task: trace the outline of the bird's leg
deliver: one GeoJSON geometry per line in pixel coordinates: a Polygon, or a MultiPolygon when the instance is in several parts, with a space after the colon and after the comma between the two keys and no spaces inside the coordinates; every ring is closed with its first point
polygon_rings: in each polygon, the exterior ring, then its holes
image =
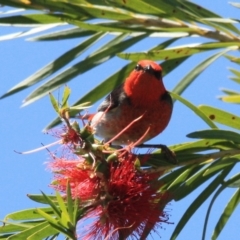
{"type": "Polygon", "coordinates": [[[141,148],[160,148],[162,152],[165,156],[168,161],[173,164],[177,164],[178,162],[178,161],[174,152],[167,147],[166,145],[160,144],[139,144],[141,145],[137,145],[136,147],[141,148]]]}

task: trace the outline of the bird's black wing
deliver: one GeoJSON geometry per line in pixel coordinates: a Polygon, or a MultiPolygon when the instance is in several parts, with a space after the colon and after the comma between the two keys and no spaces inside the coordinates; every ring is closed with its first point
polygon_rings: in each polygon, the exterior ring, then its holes
{"type": "Polygon", "coordinates": [[[117,107],[118,106],[124,101],[129,101],[129,99],[125,93],[123,89],[124,84],[123,83],[120,85],[111,92],[100,105],[98,109],[98,111],[104,111],[108,109],[109,110],[110,110],[117,107]]]}
{"type": "Polygon", "coordinates": [[[170,96],[169,92],[166,91],[161,97],[160,99],[162,102],[162,100],[166,102],[172,107],[173,107],[173,103],[171,95],[170,96]]]}

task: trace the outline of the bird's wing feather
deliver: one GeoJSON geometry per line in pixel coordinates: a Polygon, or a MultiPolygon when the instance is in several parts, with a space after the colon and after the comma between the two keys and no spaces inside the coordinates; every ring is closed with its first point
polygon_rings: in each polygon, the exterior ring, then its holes
{"type": "Polygon", "coordinates": [[[128,99],[128,98],[124,92],[123,87],[125,85],[121,84],[112,91],[105,99],[100,105],[98,109],[98,111],[104,111],[108,109],[109,110],[113,109],[120,105],[124,100],[128,99]]]}
{"type": "Polygon", "coordinates": [[[172,98],[169,93],[169,92],[166,91],[162,96],[161,95],[160,101],[164,101],[168,103],[171,107],[173,107],[173,103],[172,98]]]}

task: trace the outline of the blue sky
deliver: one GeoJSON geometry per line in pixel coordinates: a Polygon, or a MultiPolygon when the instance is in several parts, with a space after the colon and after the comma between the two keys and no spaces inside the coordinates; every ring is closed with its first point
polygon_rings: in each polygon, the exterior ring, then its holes
{"type": "MultiPolygon", "coordinates": [[[[48,152],[43,151],[28,155],[20,155],[13,151],[24,151],[40,147],[42,143],[46,145],[56,140],[41,131],[56,115],[47,96],[42,99],[24,108],[20,108],[22,100],[37,86],[35,86],[0,101],[1,118],[0,123],[0,138],[2,154],[0,168],[0,220],[8,213],[32,207],[40,206],[26,197],[27,193],[40,193],[40,189],[46,193],[54,193],[48,186],[53,176],[46,168],[46,163],[49,159],[48,152]]],[[[8,41],[0,41],[0,96],[16,84],[66,51],[79,43],[79,39],[55,42],[28,42],[23,37],[8,41]]],[[[239,106],[222,102],[216,97],[222,95],[220,87],[239,90],[239,86],[227,78],[230,74],[227,67],[239,67],[222,58],[212,65],[196,79],[194,83],[184,92],[183,96],[196,105],[205,104],[220,108],[239,115],[239,106]]],[[[167,129],[161,135],[150,141],[171,145],[190,140],[185,136],[191,132],[208,128],[206,124],[182,104],[176,103],[171,121],[167,129]]],[[[73,90],[69,103],[73,103],[101,81],[127,63],[124,59],[115,58],[112,62],[92,70],[76,78],[67,85],[73,90]]],[[[165,87],[170,90],[195,66],[212,53],[194,55],[180,67],[164,78],[165,87]]],[[[209,200],[194,216],[179,236],[178,240],[200,239],[204,220],[209,200]]],[[[225,17],[239,18],[240,11],[228,4],[226,0],[206,1],[198,0],[199,4],[225,17]]],[[[174,223],[178,222],[188,205],[206,186],[201,186],[198,190],[180,202],[173,202],[169,205],[170,221],[174,223]]],[[[229,189],[221,195],[213,209],[207,233],[207,239],[210,239],[211,233],[216,223],[217,216],[221,214],[223,208],[235,190],[229,189]]],[[[240,210],[237,209],[219,238],[223,240],[228,239],[235,240],[239,239],[239,218],[240,210]]],[[[128,51],[143,51],[159,43],[159,39],[150,39],[147,47],[145,42],[133,47],[128,51]]],[[[160,231],[161,239],[169,239],[176,225],[164,225],[160,231]]],[[[22,30],[24,28],[13,28],[0,26],[0,36],[22,30]]],[[[196,37],[188,41],[181,40],[182,45],[190,42],[201,42],[196,37]]],[[[62,89],[55,92],[55,96],[61,96],[62,89]]],[[[94,49],[92,48],[82,56],[82,59],[94,49]]],[[[89,111],[94,112],[98,103],[89,111]]]]}

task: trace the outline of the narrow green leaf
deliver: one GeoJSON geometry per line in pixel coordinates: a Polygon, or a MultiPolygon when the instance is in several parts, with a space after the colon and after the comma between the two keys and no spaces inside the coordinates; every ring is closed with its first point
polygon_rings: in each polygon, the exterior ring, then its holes
{"type": "Polygon", "coordinates": [[[88,30],[80,29],[78,27],[74,27],[70,29],[66,29],[42,35],[27,39],[29,41],[46,41],[63,40],[77,38],[83,37],[87,36],[92,35],[97,32],[88,30]]]}
{"type": "Polygon", "coordinates": [[[225,89],[221,88],[221,90],[225,93],[229,95],[240,95],[240,92],[235,91],[227,89],[225,89]]]}
{"type": "MultiPolygon", "coordinates": [[[[163,183],[164,184],[161,188],[161,190],[166,191],[173,182],[178,176],[182,174],[189,169],[189,166],[183,166],[177,169],[174,169],[174,171],[172,171],[160,178],[159,181],[163,183]]],[[[192,170],[192,173],[199,171],[204,165],[200,165],[196,166],[196,164],[192,170]]],[[[176,189],[172,189],[168,191],[171,191],[176,189]]]]}
{"type": "MultiPolygon", "coordinates": [[[[49,215],[42,211],[40,210],[42,209],[37,209],[38,213],[42,215],[47,221],[48,223],[49,224],[57,230],[66,235],[69,236],[69,234],[66,230],[66,229],[62,227],[58,221],[59,220],[57,220],[49,215]]],[[[71,236],[70,237],[71,239],[71,236]]]]}
{"type": "Polygon", "coordinates": [[[56,195],[59,207],[61,212],[61,216],[59,222],[63,227],[68,228],[69,226],[70,220],[69,215],[67,210],[66,205],[62,197],[59,192],[56,192],[56,195]]]}
{"type": "Polygon", "coordinates": [[[239,78],[240,78],[240,71],[237,70],[232,68],[228,68],[229,70],[239,78]]]}
{"type": "Polygon", "coordinates": [[[77,197],[74,201],[73,212],[73,217],[75,225],[76,225],[77,221],[83,216],[85,211],[84,209],[80,209],[80,201],[77,197]]]}
{"type": "Polygon", "coordinates": [[[227,2],[230,4],[235,7],[240,8],[240,3],[234,2],[227,2]]]}
{"type": "Polygon", "coordinates": [[[187,137],[194,138],[211,139],[220,139],[232,141],[238,143],[240,143],[240,134],[238,134],[238,133],[226,130],[213,129],[207,130],[198,131],[188,134],[187,137]]]}
{"type": "Polygon", "coordinates": [[[240,64],[240,58],[230,55],[226,54],[224,56],[230,60],[230,61],[240,64]]]}
{"type": "Polygon", "coordinates": [[[57,101],[54,96],[50,93],[49,94],[51,103],[56,112],[59,114],[59,105],[57,101]]]}
{"type": "Polygon", "coordinates": [[[177,84],[173,90],[173,92],[177,93],[179,95],[184,92],[184,91],[199,75],[211,64],[221,56],[230,50],[231,49],[224,49],[224,50],[216,54],[214,54],[199,64],[192,70],[177,84]]]}
{"type": "Polygon", "coordinates": [[[207,9],[203,8],[203,7],[196,4],[192,2],[186,1],[184,1],[180,3],[190,10],[186,13],[190,13],[198,16],[197,20],[195,21],[198,21],[210,26],[214,27],[216,30],[220,30],[228,34],[229,32],[225,29],[232,31],[236,33],[239,33],[239,31],[234,25],[230,23],[220,22],[215,22],[211,21],[203,20],[203,18],[214,18],[214,19],[218,18],[222,19],[222,17],[212,12],[207,9]]]}
{"type": "Polygon", "coordinates": [[[239,23],[235,20],[230,18],[202,18],[202,20],[212,21],[212,22],[227,23],[239,23]]]}
{"type": "Polygon", "coordinates": [[[45,227],[48,226],[48,222],[45,221],[45,222],[38,224],[35,226],[31,228],[24,230],[19,233],[15,234],[8,238],[10,240],[14,240],[25,239],[27,240],[29,236],[30,236],[36,232],[37,231],[41,230],[45,227]]]}
{"type": "MultiPolygon", "coordinates": [[[[34,209],[28,209],[11,213],[5,216],[4,221],[8,221],[8,219],[14,220],[17,221],[23,220],[38,219],[43,217],[37,213],[36,208],[32,208],[34,209]]],[[[53,212],[51,208],[45,207],[47,208],[41,208],[41,210],[49,214],[53,214],[53,212]]]]}
{"type": "MultiPolygon", "coordinates": [[[[47,202],[45,197],[43,195],[37,194],[28,194],[27,196],[32,200],[39,203],[48,204],[48,202],[47,202]]],[[[48,199],[49,198],[54,202],[56,202],[56,196],[50,195],[48,195],[48,199]]]]}
{"type": "Polygon", "coordinates": [[[70,222],[71,222],[74,227],[76,223],[76,221],[75,223],[74,212],[74,205],[71,192],[71,188],[69,183],[68,181],[67,190],[67,209],[70,220],[70,222]]]}
{"type": "Polygon", "coordinates": [[[231,161],[227,161],[227,159],[223,158],[220,159],[216,160],[211,164],[208,166],[206,166],[182,183],[182,185],[177,189],[176,190],[174,194],[174,198],[177,202],[178,201],[190,194],[193,191],[199,186],[201,185],[212,177],[220,172],[229,166],[234,166],[237,162],[233,160],[231,161]]]}
{"type": "Polygon", "coordinates": [[[203,176],[206,176],[210,174],[210,175],[215,172],[219,172],[217,171],[222,170],[226,168],[231,165],[232,166],[233,166],[237,163],[240,162],[240,159],[235,156],[233,157],[228,157],[222,158],[210,165],[203,174],[203,176]]]}
{"type": "Polygon", "coordinates": [[[199,109],[209,117],[212,121],[217,122],[236,129],[240,130],[240,117],[237,116],[231,113],[223,111],[223,110],[212,107],[210,106],[202,105],[198,107],[200,108],[199,109]]]}
{"type": "Polygon", "coordinates": [[[134,12],[146,14],[150,14],[160,16],[160,14],[164,14],[166,12],[163,10],[161,10],[161,8],[156,7],[150,3],[152,1],[148,2],[140,0],[134,0],[126,2],[124,2],[121,0],[111,0],[109,1],[112,5],[116,5],[122,7],[123,7],[134,12]]]}
{"type": "MultiPolygon", "coordinates": [[[[240,78],[238,77],[229,77],[229,79],[230,79],[239,84],[240,84],[240,78]]],[[[239,92],[238,93],[239,95],[239,92]]]]}
{"type": "Polygon", "coordinates": [[[58,230],[49,225],[47,226],[46,226],[41,229],[37,230],[31,235],[26,239],[29,240],[36,240],[40,239],[38,240],[46,239],[46,238],[51,236],[54,235],[58,234],[59,232],[58,230]]]}
{"type": "Polygon", "coordinates": [[[27,24],[25,25],[34,24],[45,24],[56,23],[60,23],[64,21],[61,21],[61,17],[63,17],[63,15],[57,14],[27,14],[18,16],[20,15],[15,16],[5,17],[0,18],[0,23],[5,24],[18,25],[22,24],[21,25],[27,24]]]}
{"type": "Polygon", "coordinates": [[[200,207],[209,197],[216,189],[219,185],[219,184],[229,173],[232,169],[233,166],[230,166],[225,169],[208,185],[201,193],[190,205],[184,214],[181,218],[176,227],[171,237],[171,240],[176,240],[179,234],[185,226],[189,220],[193,215],[200,207]]]}
{"type": "MultiPolygon", "coordinates": [[[[191,21],[196,19],[196,17],[184,12],[181,6],[183,6],[177,1],[166,1],[162,0],[158,1],[150,0],[144,0],[144,2],[146,2],[150,5],[163,12],[165,13],[160,15],[163,17],[169,18],[175,20],[191,21]]],[[[158,16],[161,14],[159,13],[156,15],[158,16]]]]}
{"type": "Polygon", "coordinates": [[[225,102],[232,103],[240,104],[240,95],[233,95],[229,96],[220,97],[218,98],[225,102]]]}
{"type": "Polygon", "coordinates": [[[204,113],[191,103],[177,94],[173,92],[170,92],[171,96],[179,101],[185,105],[189,108],[205,122],[209,127],[213,128],[217,128],[217,127],[204,113]]]}
{"type": "Polygon", "coordinates": [[[17,1],[19,2],[17,2],[13,0],[0,0],[0,3],[3,5],[9,6],[17,8],[31,9],[29,5],[24,3],[24,2],[17,1]]]}
{"type": "Polygon", "coordinates": [[[129,20],[133,19],[134,15],[132,12],[127,11],[120,8],[116,8],[111,7],[108,5],[103,6],[86,3],[87,4],[82,3],[78,4],[72,3],[70,2],[69,4],[75,7],[75,6],[79,6],[81,9],[86,15],[91,16],[94,18],[113,20],[123,21],[124,20],[129,20]]]}
{"type": "Polygon", "coordinates": [[[146,37],[145,33],[140,36],[134,37],[121,42],[117,44],[113,47],[105,49],[105,50],[98,53],[79,62],[51,79],[38,88],[27,97],[24,102],[23,106],[25,106],[37,100],[47,94],[47,92],[52,91],[56,89],[63,84],[80,74],[92,69],[97,66],[101,63],[105,62],[115,56],[116,53],[122,50],[131,46],[141,40],[145,38],[146,37]]]}
{"type": "Polygon", "coordinates": [[[51,199],[52,198],[50,198],[45,194],[42,192],[42,194],[46,201],[51,207],[54,212],[55,212],[56,216],[61,217],[61,213],[59,209],[56,205],[51,199]]]}
{"type": "Polygon", "coordinates": [[[173,70],[177,68],[180,65],[186,60],[189,58],[187,57],[181,57],[183,58],[174,59],[170,59],[163,62],[161,64],[163,71],[162,70],[162,75],[165,76],[173,70]]]}
{"type": "Polygon", "coordinates": [[[71,89],[69,87],[65,86],[62,99],[62,105],[61,103],[62,106],[60,107],[64,108],[68,107],[68,103],[67,102],[69,98],[71,91],[71,89]]]}
{"type": "Polygon", "coordinates": [[[227,187],[228,187],[228,185],[240,180],[240,175],[239,173],[237,174],[233,177],[227,181],[225,182],[223,182],[222,186],[217,190],[212,199],[209,205],[205,219],[203,231],[202,238],[204,240],[205,238],[208,222],[211,210],[214,203],[217,198],[223,190],[227,187]]]}
{"type": "Polygon", "coordinates": [[[222,48],[232,47],[232,49],[236,49],[236,47],[240,46],[240,42],[208,42],[210,43],[196,44],[192,45],[194,46],[187,45],[189,46],[180,46],[163,50],[159,51],[137,52],[139,53],[121,53],[117,54],[119,57],[127,60],[138,61],[142,59],[161,60],[173,59],[183,57],[189,56],[194,54],[211,50],[215,49],[222,48]]]}
{"type": "MultiPolygon", "coordinates": [[[[62,55],[52,62],[36,72],[32,75],[15,86],[2,96],[1,97],[0,99],[11,95],[35,84],[42,80],[43,79],[54,73],[64,66],[77,57],[85,51],[92,45],[98,41],[102,36],[103,38],[103,33],[99,32],[94,35],[67,52],[62,55]]],[[[51,92],[51,89],[44,88],[46,92],[51,92]]]]}
{"type": "MultiPolygon", "coordinates": [[[[189,153],[199,151],[197,152],[202,151],[214,149],[222,149],[227,145],[227,147],[229,143],[228,141],[224,141],[217,139],[206,139],[208,140],[202,139],[204,140],[201,140],[193,142],[189,142],[175,146],[176,147],[171,148],[174,152],[178,153],[179,152],[185,152],[189,153]],[[221,147],[222,145],[222,148],[221,147]]],[[[229,148],[231,148],[234,146],[230,145],[229,144],[229,148]]]]}
{"type": "Polygon", "coordinates": [[[0,237],[3,234],[7,234],[16,233],[20,231],[22,231],[26,229],[30,228],[39,223],[38,221],[34,222],[26,222],[26,221],[23,223],[16,223],[3,221],[4,225],[1,225],[0,228],[0,237]]]}
{"type": "MultiPolygon", "coordinates": [[[[173,180],[166,189],[170,192],[174,192],[174,190],[175,190],[183,184],[181,183],[184,183],[188,178],[194,174],[199,170],[201,169],[201,165],[204,165],[202,164],[199,166],[194,166],[196,165],[188,166],[186,169],[186,170],[174,178],[171,179],[173,180]]],[[[169,175],[171,176],[171,172],[169,175]]]]}
{"type": "Polygon", "coordinates": [[[52,28],[59,26],[61,24],[49,24],[45,25],[41,25],[36,27],[34,27],[29,30],[13,33],[5,35],[0,36],[0,41],[10,40],[13,39],[17,38],[24,37],[34,34],[51,29],[52,28]]]}
{"type": "MultiPolygon", "coordinates": [[[[95,31],[99,31],[107,33],[109,32],[130,33],[134,32],[139,33],[154,32],[158,30],[160,31],[162,30],[160,29],[156,28],[150,29],[152,28],[147,28],[136,26],[132,27],[132,25],[126,24],[127,25],[118,23],[120,22],[99,23],[88,23],[81,21],[70,19],[66,19],[65,17],[65,19],[69,24],[73,24],[78,27],[86,30],[95,31]]],[[[161,31],[165,31],[164,32],[168,29],[164,29],[161,31]]]]}
{"type": "Polygon", "coordinates": [[[215,240],[219,235],[224,227],[227,223],[232,214],[238,205],[240,200],[240,189],[238,189],[234,194],[230,200],[227,204],[217,223],[215,227],[214,231],[212,235],[212,239],[215,240]]]}

